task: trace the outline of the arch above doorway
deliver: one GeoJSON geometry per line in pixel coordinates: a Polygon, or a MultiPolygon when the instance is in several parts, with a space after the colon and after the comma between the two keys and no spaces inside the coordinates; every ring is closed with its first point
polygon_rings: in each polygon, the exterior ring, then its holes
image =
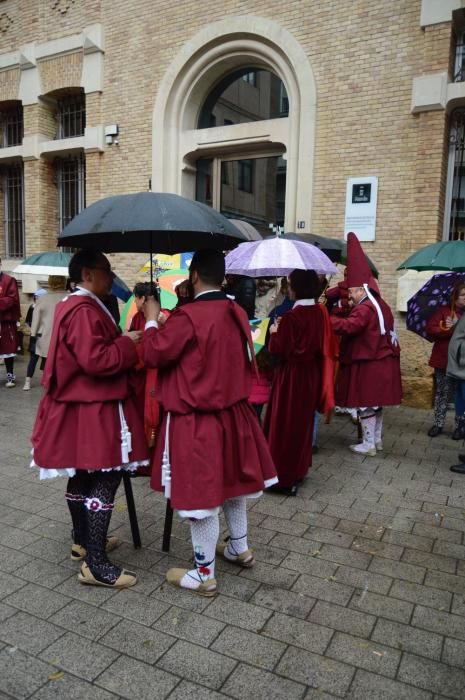
{"type": "Polygon", "coordinates": [[[311,65],[302,47],[290,33],[274,21],[260,17],[238,16],[225,19],[207,26],[199,32],[182,47],[162,79],[155,102],[153,117],[152,186],[156,191],[168,191],[195,198],[195,159],[216,153],[239,152],[246,154],[281,151],[285,153],[287,164],[285,229],[295,231],[298,221],[301,232],[310,231],[316,100],[316,87],[311,65]],[[243,67],[270,70],[282,80],[286,88],[289,101],[289,117],[197,130],[199,112],[210,90],[228,74],[243,67]]]}

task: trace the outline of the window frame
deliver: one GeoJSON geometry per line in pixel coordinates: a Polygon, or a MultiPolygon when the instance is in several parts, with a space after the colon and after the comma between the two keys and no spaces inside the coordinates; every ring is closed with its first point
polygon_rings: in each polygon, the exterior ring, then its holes
{"type": "Polygon", "coordinates": [[[58,235],[60,235],[66,225],[81,211],[86,207],[86,166],[84,152],[81,152],[61,158],[57,158],[55,162],[56,166],[56,174],[58,198],[58,235]],[[77,163],[76,174],[74,178],[65,180],[65,175],[70,174],[65,172],[65,164],[77,163]],[[74,185],[75,190],[74,195],[75,207],[70,206],[71,189],[74,185]],[[65,201],[68,195],[68,202],[65,201]]]}
{"type": "Polygon", "coordinates": [[[25,243],[25,213],[24,190],[24,165],[22,161],[16,161],[2,167],[2,178],[4,206],[4,241],[5,257],[10,258],[24,258],[26,246],[25,243]],[[16,193],[11,193],[16,183],[16,193]],[[14,208],[12,213],[12,203],[14,208]]]}

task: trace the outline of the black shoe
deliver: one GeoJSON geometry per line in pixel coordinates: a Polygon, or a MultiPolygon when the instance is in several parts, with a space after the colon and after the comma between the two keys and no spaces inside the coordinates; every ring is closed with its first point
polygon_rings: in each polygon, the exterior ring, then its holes
{"type": "Polygon", "coordinates": [[[454,465],[450,467],[450,471],[457,473],[464,474],[465,474],[465,463],[459,463],[461,464],[454,465]]]}
{"type": "Polygon", "coordinates": [[[454,430],[452,435],[451,436],[452,439],[455,440],[459,440],[464,439],[464,436],[463,431],[461,428],[457,427],[454,430]]]}
{"type": "Polygon", "coordinates": [[[442,428],[438,426],[434,425],[429,429],[428,433],[428,436],[433,438],[441,434],[442,432],[442,428]]]}
{"type": "Polygon", "coordinates": [[[281,495],[292,496],[296,496],[298,490],[299,484],[296,483],[289,487],[284,487],[279,484],[274,484],[266,489],[266,491],[270,491],[281,495]]]}

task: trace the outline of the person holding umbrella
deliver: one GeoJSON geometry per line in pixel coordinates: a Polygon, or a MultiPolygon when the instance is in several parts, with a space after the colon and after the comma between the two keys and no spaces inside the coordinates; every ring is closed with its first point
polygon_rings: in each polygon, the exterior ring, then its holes
{"type": "Polygon", "coordinates": [[[336,352],[336,342],[326,307],[317,303],[323,286],[316,271],[296,269],[289,274],[290,297],[294,302],[293,308],[271,325],[268,350],[279,362],[274,372],[271,394],[265,419],[264,428],[279,478],[279,484],[271,488],[296,497],[298,488],[312,465],[312,443],[315,415],[316,410],[325,413],[334,407],[333,381],[336,352]]]}
{"type": "Polygon", "coordinates": [[[158,368],[159,395],[165,414],[155,448],[151,484],[154,490],[163,491],[181,517],[189,518],[194,556],[194,569],[173,568],[167,571],[166,578],[169,583],[204,596],[212,596],[216,594],[215,563],[216,554],[241,568],[249,568],[254,565],[254,557],[247,540],[246,497],[259,497],[264,488],[276,482],[276,472],[262,431],[252,407],[248,401],[251,385],[251,358],[254,365],[254,353],[249,324],[245,311],[220,290],[226,273],[223,252],[205,249],[195,253],[190,266],[189,275],[195,300],[174,310],[160,331],[156,331],[160,305],[152,296],[145,303],[144,359],[146,366],[158,368]],[[219,545],[219,507],[223,509],[229,532],[228,541],[219,545]]]}
{"type": "Polygon", "coordinates": [[[116,545],[115,538],[106,538],[117,489],[122,478],[122,470],[133,470],[148,464],[148,453],[142,420],[137,408],[129,371],[137,364],[136,344],[141,341],[142,332],[130,330],[123,335],[103,302],[111,287],[113,275],[109,261],[103,254],[92,250],[81,250],[72,257],[69,266],[69,277],[77,282],[77,290],[57,304],[43,379],[44,393],[38,409],[32,435],[33,453],[33,467],[40,468],[40,478],[68,477],[66,497],[73,525],[72,561],[82,561],[78,580],[85,584],[119,588],[131,587],[138,581],[134,573],[126,571],[108,559],[107,552],[116,545]]]}
{"type": "MultiPolygon", "coordinates": [[[[459,281],[455,285],[450,298],[450,304],[437,308],[426,322],[425,330],[427,334],[434,342],[429,364],[434,370],[435,389],[434,406],[434,423],[427,433],[431,438],[440,435],[444,426],[450,393],[455,393],[456,380],[446,372],[447,367],[449,343],[457,323],[465,310],[465,282],[459,281]]],[[[463,411],[456,404],[455,427],[452,438],[458,441],[465,436],[465,406],[463,411]]]]}

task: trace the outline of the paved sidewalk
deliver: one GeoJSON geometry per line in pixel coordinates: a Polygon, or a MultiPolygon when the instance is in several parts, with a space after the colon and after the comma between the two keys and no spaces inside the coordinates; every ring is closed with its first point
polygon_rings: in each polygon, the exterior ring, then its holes
{"type": "Polygon", "coordinates": [[[228,697],[248,700],[309,699],[424,700],[465,697],[465,479],[448,471],[461,445],[445,435],[432,440],[425,435],[431,420],[429,412],[404,408],[387,410],[385,451],[374,458],[360,458],[346,450],[355,430],[346,417],[335,417],[331,425],[322,426],[315,466],[296,499],[268,494],[250,508],[250,540],[258,560],[255,569],[240,571],[226,563],[217,563],[220,593],[215,599],[202,599],[164,584],[164,573],[170,565],[187,565],[190,556],[189,527],[176,521],[170,556],[160,552],[165,502],[149,490],[147,479],[138,479],[134,486],[144,546],[139,552],[132,548],[124,496],[119,497],[111,528],[123,542],[113,554],[115,560],[138,572],[141,582],[133,589],[118,592],[83,586],[76,581],[77,565],[69,560],[70,528],[62,478],[40,483],[28,466],[29,436],[41,390],[21,391],[26,361],[17,362],[19,380],[16,389],[0,388],[0,698],[134,699],[209,700],[228,697]]]}

